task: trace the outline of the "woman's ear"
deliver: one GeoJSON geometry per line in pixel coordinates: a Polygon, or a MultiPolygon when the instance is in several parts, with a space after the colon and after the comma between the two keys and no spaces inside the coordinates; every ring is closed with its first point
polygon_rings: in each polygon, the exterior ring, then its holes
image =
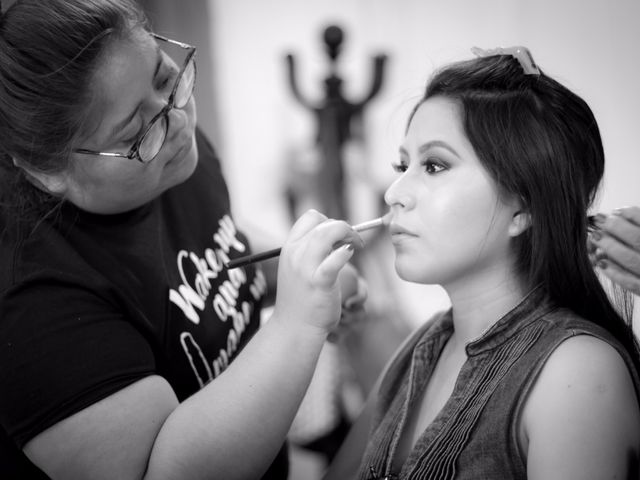
{"type": "Polygon", "coordinates": [[[66,176],[64,172],[52,173],[39,171],[31,168],[16,158],[12,158],[14,165],[24,171],[28,180],[36,187],[54,196],[59,197],[63,196],[66,192],[67,188],[66,176]]]}
{"type": "Polygon", "coordinates": [[[531,217],[530,213],[524,210],[517,210],[513,215],[508,231],[510,236],[515,237],[521,234],[531,226],[531,217]]]}

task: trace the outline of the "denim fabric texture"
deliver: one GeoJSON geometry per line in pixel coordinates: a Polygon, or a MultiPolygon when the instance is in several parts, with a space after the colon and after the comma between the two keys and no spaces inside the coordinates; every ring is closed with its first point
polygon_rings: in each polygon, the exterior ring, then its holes
{"type": "Polygon", "coordinates": [[[625,360],[636,386],[636,394],[640,396],[640,380],[627,353],[607,331],[565,309],[554,307],[540,287],[532,291],[522,302],[466,347],[468,357],[459,374],[452,395],[434,420],[420,436],[399,472],[392,470],[393,458],[408,412],[425,387],[442,349],[453,332],[451,310],[437,315],[421,328],[395,357],[388,368],[381,385],[369,439],[357,478],[361,480],[384,479],[402,480],[409,479],[441,480],[448,479],[526,479],[526,461],[518,447],[517,433],[518,421],[525,399],[549,356],[563,341],[576,335],[592,335],[612,345],[625,360]]]}

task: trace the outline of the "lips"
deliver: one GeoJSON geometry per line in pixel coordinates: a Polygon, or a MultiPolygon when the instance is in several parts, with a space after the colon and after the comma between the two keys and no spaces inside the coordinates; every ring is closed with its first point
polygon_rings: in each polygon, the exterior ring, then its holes
{"type": "Polygon", "coordinates": [[[397,224],[392,223],[389,228],[391,239],[392,244],[397,247],[407,241],[409,241],[418,237],[415,233],[397,224]]]}
{"type": "Polygon", "coordinates": [[[389,230],[392,237],[397,236],[413,236],[413,237],[417,236],[416,234],[405,228],[397,224],[393,223],[389,226],[389,230]]]}

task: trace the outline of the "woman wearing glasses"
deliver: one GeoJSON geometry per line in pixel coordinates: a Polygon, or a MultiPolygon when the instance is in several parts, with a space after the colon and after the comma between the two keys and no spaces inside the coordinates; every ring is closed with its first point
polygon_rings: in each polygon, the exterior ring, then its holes
{"type": "Polygon", "coordinates": [[[279,283],[273,317],[258,331],[265,279],[256,267],[225,269],[228,259],[248,253],[247,242],[230,217],[228,193],[216,155],[196,127],[196,112],[192,95],[196,77],[195,48],[148,32],[139,9],[127,0],[19,0],[0,17],[0,157],[1,161],[0,272],[0,462],[3,478],[98,478],[119,479],[158,478],[286,478],[287,462],[283,442],[327,334],[340,315],[340,293],[335,280],[360,238],[348,225],[309,211],[294,225],[279,261],[279,283]]]}

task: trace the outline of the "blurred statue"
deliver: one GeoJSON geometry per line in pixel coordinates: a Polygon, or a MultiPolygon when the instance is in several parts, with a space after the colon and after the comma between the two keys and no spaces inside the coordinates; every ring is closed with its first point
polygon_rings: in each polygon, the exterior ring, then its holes
{"type": "MultiPolygon", "coordinates": [[[[319,203],[315,208],[332,218],[349,219],[349,214],[345,192],[344,157],[344,147],[353,137],[362,135],[362,118],[365,105],[376,96],[382,85],[386,55],[376,55],[373,60],[373,80],[368,94],[360,101],[352,102],[344,97],[342,91],[342,80],[337,74],[336,64],[344,37],[343,30],[337,26],[332,25],[325,28],[323,37],[330,64],[329,74],[324,80],[325,98],[316,103],[305,99],[300,92],[296,80],[294,55],[288,54],[287,59],[290,86],[294,96],[301,105],[313,112],[316,120],[316,146],[319,165],[310,182],[319,203]]],[[[292,214],[296,214],[296,205],[299,199],[293,184],[289,192],[292,214]]]]}

